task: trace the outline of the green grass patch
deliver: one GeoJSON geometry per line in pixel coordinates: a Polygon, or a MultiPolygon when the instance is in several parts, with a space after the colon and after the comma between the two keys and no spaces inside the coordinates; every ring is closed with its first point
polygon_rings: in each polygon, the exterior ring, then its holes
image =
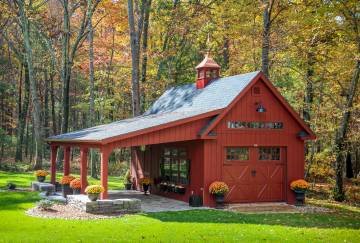
{"type": "Polygon", "coordinates": [[[181,212],[172,212],[152,213],[133,215],[127,215],[121,218],[101,220],[69,220],[36,218],[25,215],[24,211],[32,206],[38,198],[36,193],[26,192],[0,192],[0,242],[141,242],[264,242],[360,242],[360,213],[352,211],[343,214],[345,208],[337,213],[325,214],[296,214],[292,213],[270,214],[245,214],[214,210],[196,210],[181,212]]]}
{"type": "MultiPolygon", "coordinates": [[[[26,173],[10,172],[0,171],[0,188],[4,188],[8,182],[10,182],[15,183],[17,187],[30,187],[32,181],[36,181],[36,178],[33,173],[29,172],[30,173],[26,173]]],[[[114,176],[109,176],[108,179],[108,183],[109,189],[123,189],[124,187],[123,182],[123,178],[122,177],[114,176]]],[[[99,179],[95,179],[89,176],[88,177],[89,184],[100,184],[100,180],[99,179]]],[[[58,181],[62,178],[62,173],[57,173],[57,179],[58,181]]],[[[46,181],[50,181],[50,175],[46,177],[46,181]]],[[[71,174],[78,178],[80,177],[80,176],[76,174],[71,174]]]]}

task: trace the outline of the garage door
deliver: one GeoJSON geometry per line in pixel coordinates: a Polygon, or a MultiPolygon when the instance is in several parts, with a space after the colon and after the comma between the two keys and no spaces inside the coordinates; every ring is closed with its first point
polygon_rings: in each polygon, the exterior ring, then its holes
{"type": "Polygon", "coordinates": [[[286,149],[282,147],[262,147],[225,147],[225,159],[223,167],[223,180],[229,185],[230,190],[226,197],[227,202],[260,202],[285,201],[285,187],[284,183],[285,179],[286,153],[286,149]]]}

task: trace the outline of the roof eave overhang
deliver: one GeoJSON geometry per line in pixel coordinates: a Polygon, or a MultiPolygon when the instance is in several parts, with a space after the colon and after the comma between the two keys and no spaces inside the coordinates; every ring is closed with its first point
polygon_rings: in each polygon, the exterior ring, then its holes
{"type": "Polygon", "coordinates": [[[137,136],[142,135],[164,129],[176,126],[201,119],[220,114],[224,109],[216,110],[204,113],[191,117],[178,120],[171,122],[140,130],[108,138],[100,140],[87,140],[65,139],[53,139],[49,138],[44,140],[51,145],[59,146],[62,145],[68,145],[70,144],[75,146],[88,145],[94,145],[94,147],[98,147],[107,144],[131,138],[137,136]]]}

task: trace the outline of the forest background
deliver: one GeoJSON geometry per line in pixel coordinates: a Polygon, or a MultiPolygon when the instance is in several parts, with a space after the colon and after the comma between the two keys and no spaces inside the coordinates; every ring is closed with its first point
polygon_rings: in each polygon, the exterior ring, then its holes
{"type": "MultiPolygon", "coordinates": [[[[306,146],[306,178],[311,181],[323,181],[331,184],[334,198],[340,201],[345,199],[343,179],[358,177],[360,170],[360,105],[358,93],[360,66],[360,2],[353,0],[345,1],[319,0],[295,1],[272,0],[125,0],[0,0],[0,170],[30,170],[49,166],[49,148],[44,139],[51,135],[68,132],[141,114],[169,87],[195,81],[195,68],[207,51],[221,66],[221,77],[259,70],[263,71],[317,135],[317,140],[308,142],[306,146]]],[[[110,171],[121,174],[126,170],[130,152],[126,149],[119,149],[113,153],[110,162],[110,171]]],[[[97,177],[98,158],[94,150],[91,154],[92,177],[97,177]]],[[[79,150],[72,150],[72,159],[77,162],[79,150]]],[[[61,151],[59,164],[61,168],[61,151]]]]}

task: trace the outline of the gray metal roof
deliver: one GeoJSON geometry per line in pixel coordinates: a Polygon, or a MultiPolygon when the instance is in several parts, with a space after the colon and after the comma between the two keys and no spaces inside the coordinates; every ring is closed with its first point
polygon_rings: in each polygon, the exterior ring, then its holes
{"type": "Polygon", "coordinates": [[[227,107],[234,99],[251,81],[259,73],[258,71],[234,76],[221,78],[211,81],[204,89],[197,89],[195,83],[171,88],[166,91],[143,115],[106,124],[64,134],[49,137],[48,141],[93,141],[97,142],[102,140],[161,125],[213,111],[227,107]]]}

